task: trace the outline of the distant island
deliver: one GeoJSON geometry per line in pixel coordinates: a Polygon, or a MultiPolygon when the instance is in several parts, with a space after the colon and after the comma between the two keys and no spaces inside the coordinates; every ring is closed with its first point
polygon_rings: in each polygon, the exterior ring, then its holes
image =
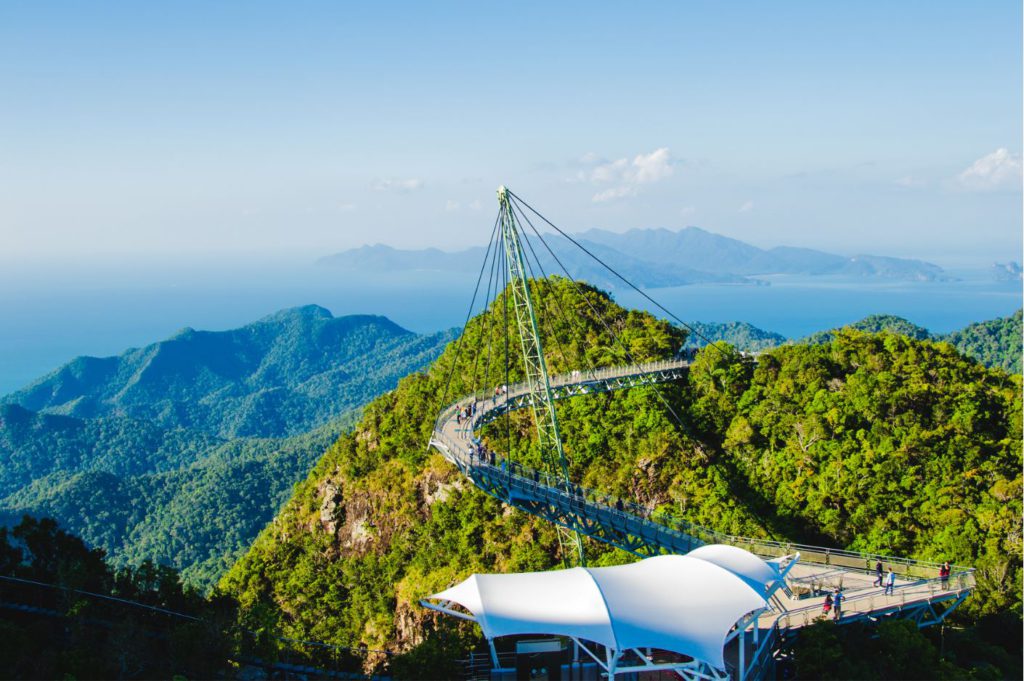
{"type": "MultiPolygon", "coordinates": [[[[620,234],[594,228],[574,236],[576,240],[639,285],[650,288],[708,283],[763,285],[767,282],[755,277],[773,275],[838,276],[925,282],[948,281],[955,279],[938,266],[921,260],[864,254],[845,256],[812,249],[784,246],[765,249],[692,226],[676,231],[665,229],[634,229],[620,234]]],[[[378,244],[351,249],[321,258],[318,264],[353,271],[410,271],[423,270],[472,271],[483,258],[484,248],[476,247],[453,253],[436,249],[404,250],[378,244]]],[[[570,275],[612,290],[620,285],[578,250],[566,248],[566,238],[558,236],[545,236],[570,275]]],[[[542,246],[536,245],[537,257],[548,273],[562,273],[561,266],[542,246]]]]}
{"type": "Polygon", "coordinates": [[[994,278],[998,281],[1021,281],[1024,277],[1024,271],[1019,263],[1013,261],[1003,263],[993,263],[991,270],[994,278]]]}

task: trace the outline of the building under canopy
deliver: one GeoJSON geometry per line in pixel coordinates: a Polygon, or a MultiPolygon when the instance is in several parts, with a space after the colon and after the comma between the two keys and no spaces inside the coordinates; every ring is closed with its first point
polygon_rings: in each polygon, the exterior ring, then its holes
{"type": "Polygon", "coordinates": [[[711,544],[687,554],[657,556],[626,565],[513,574],[477,574],[421,602],[424,606],[478,623],[489,642],[503,636],[541,634],[569,637],[610,674],[672,668],[686,676],[720,678],[725,676],[724,646],[731,637],[742,633],[768,605],[767,600],[786,576],[780,561],[767,562],[740,548],[711,544]],[[661,664],[653,663],[644,651],[652,648],[688,658],[661,664]],[[454,603],[473,614],[469,615],[452,609],[454,603]]]}

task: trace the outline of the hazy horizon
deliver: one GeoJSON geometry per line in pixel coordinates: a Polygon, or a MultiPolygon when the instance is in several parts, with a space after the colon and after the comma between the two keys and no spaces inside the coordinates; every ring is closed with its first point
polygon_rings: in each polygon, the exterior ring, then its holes
{"type": "MultiPolygon", "coordinates": [[[[154,265],[168,269],[184,267],[190,269],[213,270],[226,265],[230,267],[245,266],[296,267],[315,264],[318,259],[345,251],[364,247],[385,246],[400,250],[423,250],[433,248],[446,252],[455,252],[486,245],[486,229],[454,244],[427,243],[416,245],[371,238],[354,245],[320,249],[283,247],[272,251],[235,249],[173,252],[124,252],[36,254],[15,254],[0,252],[0,266],[21,276],[35,272],[42,276],[58,275],[70,268],[82,271],[95,270],[126,273],[137,272],[150,277],[154,265]]],[[[851,244],[846,248],[834,248],[805,243],[772,239],[770,234],[757,238],[744,238],[730,235],[702,225],[695,224],[675,227],[625,227],[614,229],[595,227],[567,231],[574,235],[581,235],[594,228],[622,234],[631,230],[664,229],[673,232],[694,228],[741,241],[766,250],[778,247],[807,248],[845,256],[872,255],[927,261],[949,270],[985,270],[996,263],[1022,262],[1022,250],[973,253],[969,251],[937,249],[934,243],[928,242],[908,245],[902,249],[888,250],[871,250],[875,243],[851,244]]],[[[544,234],[554,233],[542,228],[544,234]]]]}

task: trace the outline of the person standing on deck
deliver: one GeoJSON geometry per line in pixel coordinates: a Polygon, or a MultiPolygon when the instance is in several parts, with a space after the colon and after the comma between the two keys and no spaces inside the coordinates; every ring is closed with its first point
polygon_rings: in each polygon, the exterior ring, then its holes
{"type": "Polygon", "coordinates": [[[943,589],[948,589],[948,583],[951,572],[951,566],[947,560],[940,569],[939,575],[941,580],[941,584],[943,589]]]}
{"type": "Polygon", "coordinates": [[[845,598],[840,588],[836,587],[833,599],[833,608],[835,619],[838,623],[842,616],[842,602],[845,598]]]}
{"type": "Polygon", "coordinates": [[[894,591],[895,579],[895,573],[890,565],[889,571],[886,577],[885,586],[885,595],[893,595],[894,591]]]}
{"type": "Polygon", "coordinates": [[[823,609],[822,613],[825,618],[828,618],[833,605],[833,599],[831,594],[826,594],[825,599],[823,603],[823,609]]]}

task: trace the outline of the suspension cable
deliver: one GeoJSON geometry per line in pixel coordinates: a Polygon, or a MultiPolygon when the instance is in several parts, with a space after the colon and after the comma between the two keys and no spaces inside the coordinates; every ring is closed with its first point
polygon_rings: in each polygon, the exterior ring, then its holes
{"type": "Polygon", "coordinates": [[[685,322],[638,287],[568,234],[555,225],[543,215],[510,190],[507,190],[509,195],[518,203],[527,208],[561,235],[619,279],[671,318],[689,330],[692,334],[701,339],[724,355],[729,356],[726,352],[692,326],[685,322]]]}
{"type": "Polygon", "coordinates": [[[502,392],[506,401],[505,417],[506,433],[506,451],[510,460],[512,455],[511,446],[511,434],[510,411],[507,407],[509,378],[509,366],[510,362],[509,347],[509,302],[510,298],[508,289],[510,275],[507,264],[502,268],[503,278],[503,301],[504,323],[504,366],[505,374],[502,392]]]}
{"type": "MultiPolygon", "coordinates": [[[[553,324],[546,314],[539,314],[538,319],[554,342],[557,349],[567,370],[569,366],[569,360],[559,338],[554,332],[553,324]]],[[[537,294],[537,301],[543,312],[548,306],[544,299],[541,282],[536,276],[528,255],[524,250],[524,261],[529,276],[528,285],[532,280],[534,290],[537,294]]],[[[538,261],[536,268],[542,272],[538,261]]]]}
{"type": "MultiPolygon", "coordinates": [[[[573,277],[569,274],[568,270],[520,207],[519,210],[520,214],[540,241],[566,274],[567,278],[572,282],[581,298],[585,301],[594,316],[602,325],[616,343],[621,347],[629,361],[635,365],[639,364],[619,337],[611,328],[603,316],[599,313],[573,277]]],[[[655,386],[654,393],[664,405],[675,420],[685,432],[690,432],[675,410],[655,386]]]]}
{"type": "MultiPolygon", "coordinates": [[[[435,430],[440,419],[441,413],[445,406],[448,392],[458,363],[466,328],[472,316],[472,315],[487,259],[485,255],[476,284],[465,322],[462,328],[462,332],[456,342],[456,346],[454,355],[449,373],[438,409],[438,414],[435,420],[435,430]]],[[[500,222],[500,211],[497,219],[496,217],[495,223],[487,249],[488,254],[493,243],[498,230],[498,226],[500,222]]]]}
{"type": "MultiPolygon", "coordinates": [[[[590,369],[596,369],[584,349],[586,344],[585,328],[579,319],[566,314],[555,296],[555,288],[553,284],[550,286],[552,302],[547,307],[554,307],[565,326],[570,329],[577,328],[584,332],[580,335],[581,345],[581,354],[584,362],[590,369]],[[573,323],[569,321],[571,317],[575,323],[575,328],[573,323]]],[[[522,236],[534,258],[538,268],[544,281],[548,281],[549,276],[544,269],[540,259],[527,233],[523,232],[522,236]]]]}
{"type": "Polygon", "coordinates": [[[498,295],[498,283],[499,273],[496,269],[498,259],[498,249],[496,246],[491,264],[491,270],[488,283],[488,295],[484,310],[486,317],[487,353],[483,381],[486,386],[490,384],[493,339],[492,328],[492,320],[497,310],[491,310],[491,305],[496,303],[498,295]]]}
{"type": "MultiPolygon", "coordinates": [[[[488,279],[487,290],[484,299],[482,312],[486,318],[486,327],[489,340],[490,330],[490,319],[489,310],[494,266],[497,261],[498,249],[494,248],[492,253],[491,245],[494,241],[492,233],[492,241],[489,245],[484,259],[484,266],[486,267],[488,256],[491,256],[491,273],[488,279]]],[[[473,379],[472,385],[474,395],[476,394],[478,386],[477,379],[477,373],[480,363],[481,354],[479,351],[474,354],[473,379]]],[[[483,383],[487,383],[486,372],[483,379],[483,383]]]]}

